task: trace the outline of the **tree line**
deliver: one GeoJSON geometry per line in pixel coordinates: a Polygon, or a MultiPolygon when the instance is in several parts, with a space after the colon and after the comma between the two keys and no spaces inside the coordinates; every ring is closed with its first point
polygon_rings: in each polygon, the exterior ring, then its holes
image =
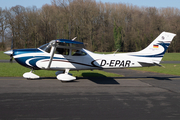
{"type": "Polygon", "coordinates": [[[92,51],[97,51],[104,52],[113,51],[117,50],[121,52],[136,51],[140,50],[144,48],[156,38],[160,33],[164,31],[171,32],[177,34],[170,46],[168,50],[170,52],[180,52],[180,10],[176,8],[166,8],[144,7],[140,7],[129,4],[117,3],[107,3],[97,2],[94,0],[52,0],[51,5],[45,4],[39,9],[35,6],[29,7],[25,7],[17,5],[8,9],[4,9],[0,8],[0,49],[2,50],[9,49],[11,45],[11,40],[13,40],[14,48],[36,48],[43,44],[47,43],[51,40],[58,39],[71,39],[77,37],[76,41],[84,42],[86,48],[92,51]]]}

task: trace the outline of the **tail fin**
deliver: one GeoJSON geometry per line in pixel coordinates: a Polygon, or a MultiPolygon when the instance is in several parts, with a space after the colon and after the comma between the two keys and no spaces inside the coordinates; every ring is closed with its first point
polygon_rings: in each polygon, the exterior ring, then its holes
{"type": "Polygon", "coordinates": [[[133,55],[133,56],[140,57],[148,58],[149,63],[154,63],[159,64],[166,51],[174,37],[176,36],[176,34],[167,32],[162,32],[151,44],[144,49],[138,52],[135,52],[133,55]]]}
{"type": "Polygon", "coordinates": [[[144,49],[138,52],[147,53],[156,53],[156,54],[160,52],[161,54],[161,55],[165,53],[171,42],[176,35],[176,34],[171,33],[167,32],[162,32],[149,46],[144,49]]]}

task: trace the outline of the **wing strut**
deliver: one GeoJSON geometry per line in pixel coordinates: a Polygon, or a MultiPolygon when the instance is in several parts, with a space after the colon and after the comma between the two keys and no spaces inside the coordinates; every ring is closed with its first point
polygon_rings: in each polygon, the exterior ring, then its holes
{"type": "Polygon", "coordinates": [[[51,46],[50,58],[47,68],[48,70],[50,67],[52,62],[52,58],[53,59],[56,48],[56,41],[55,40],[50,43],[52,47],[51,46]]]}

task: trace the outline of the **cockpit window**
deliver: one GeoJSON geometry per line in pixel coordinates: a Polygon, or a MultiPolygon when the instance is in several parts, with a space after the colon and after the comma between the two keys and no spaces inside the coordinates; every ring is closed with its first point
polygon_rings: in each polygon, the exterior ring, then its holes
{"type": "Polygon", "coordinates": [[[39,47],[41,49],[49,53],[50,53],[51,47],[48,42],[47,44],[45,44],[39,47]]]}
{"type": "Polygon", "coordinates": [[[77,50],[73,49],[72,50],[71,54],[72,52],[72,56],[85,56],[87,54],[83,51],[81,50],[77,50]]]}

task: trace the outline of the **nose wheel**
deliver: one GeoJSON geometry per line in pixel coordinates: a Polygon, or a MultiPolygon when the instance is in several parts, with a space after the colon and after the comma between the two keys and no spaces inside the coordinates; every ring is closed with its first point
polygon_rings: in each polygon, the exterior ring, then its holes
{"type": "Polygon", "coordinates": [[[23,77],[27,79],[36,79],[41,78],[39,76],[33,73],[33,69],[29,72],[27,72],[23,74],[23,77]]]}

